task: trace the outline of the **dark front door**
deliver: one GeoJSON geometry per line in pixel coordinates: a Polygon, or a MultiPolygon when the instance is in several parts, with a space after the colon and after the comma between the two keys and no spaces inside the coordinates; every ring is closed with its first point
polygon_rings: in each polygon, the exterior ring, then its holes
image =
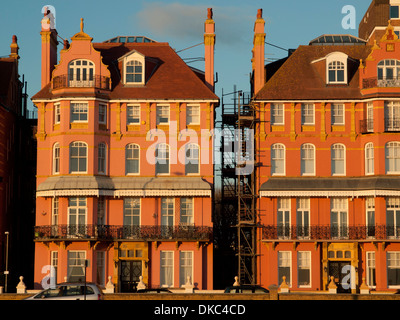
{"type": "Polygon", "coordinates": [[[120,276],[121,292],[136,292],[136,288],[139,281],[139,278],[142,274],[142,261],[127,260],[123,260],[121,261],[120,262],[120,276]]]}
{"type": "Polygon", "coordinates": [[[343,267],[349,266],[352,264],[348,261],[329,261],[329,282],[332,275],[337,286],[337,292],[340,293],[351,293],[350,281],[349,274],[349,267],[345,268],[343,267]],[[343,285],[343,279],[345,283],[343,285]],[[346,279],[343,278],[346,277],[346,279]]]}

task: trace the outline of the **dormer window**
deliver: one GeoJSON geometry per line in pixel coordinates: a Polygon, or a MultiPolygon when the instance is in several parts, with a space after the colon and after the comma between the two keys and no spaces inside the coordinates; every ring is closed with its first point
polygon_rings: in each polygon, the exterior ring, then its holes
{"type": "Polygon", "coordinates": [[[348,56],[341,52],[334,52],[326,56],[326,84],[347,84],[347,68],[348,56]]]}
{"type": "Polygon", "coordinates": [[[121,61],[122,59],[122,65],[123,83],[126,85],[144,85],[145,81],[145,56],[138,52],[133,50],[119,59],[121,61]]]}
{"type": "Polygon", "coordinates": [[[334,61],[328,64],[328,79],[329,83],[343,83],[344,81],[344,76],[345,68],[344,63],[343,63],[339,61],[334,61]]]}
{"type": "Polygon", "coordinates": [[[142,83],[143,73],[143,69],[141,61],[133,60],[132,61],[128,61],[126,65],[126,72],[125,77],[127,85],[128,84],[133,84],[142,83]]]}
{"type": "Polygon", "coordinates": [[[94,74],[95,70],[94,63],[88,60],[78,59],[80,60],[74,60],[69,63],[68,69],[68,73],[69,87],[94,87],[94,74]]]}

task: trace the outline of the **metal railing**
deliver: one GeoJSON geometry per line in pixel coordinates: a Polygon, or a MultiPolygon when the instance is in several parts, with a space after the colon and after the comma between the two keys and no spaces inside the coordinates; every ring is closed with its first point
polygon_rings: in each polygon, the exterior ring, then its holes
{"type": "Polygon", "coordinates": [[[364,120],[360,120],[360,132],[362,133],[366,133],[373,132],[374,129],[373,124],[373,119],[362,119],[364,120]]]}
{"type": "Polygon", "coordinates": [[[262,227],[262,239],[265,240],[335,240],[339,239],[346,240],[366,240],[370,239],[385,240],[391,240],[396,239],[400,240],[400,226],[374,225],[376,226],[333,226],[329,225],[307,226],[296,226],[298,225],[287,226],[267,225],[262,227]]]}
{"type": "Polygon", "coordinates": [[[70,80],[67,74],[59,76],[54,77],[52,81],[53,89],[68,88],[94,88],[98,89],[111,90],[111,82],[109,77],[94,75],[92,79],[88,80],[70,80]]]}
{"type": "Polygon", "coordinates": [[[35,240],[60,240],[67,239],[71,240],[76,239],[116,240],[120,239],[155,240],[166,240],[170,239],[183,240],[211,240],[213,231],[212,227],[186,225],[170,226],[150,226],[146,225],[138,226],[110,225],[47,225],[43,226],[34,226],[34,236],[35,240]]]}
{"type": "Polygon", "coordinates": [[[362,87],[364,89],[379,87],[400,87],[400,78],[398,77],[373,77],[364,79],[363,78],[362,87]]]}

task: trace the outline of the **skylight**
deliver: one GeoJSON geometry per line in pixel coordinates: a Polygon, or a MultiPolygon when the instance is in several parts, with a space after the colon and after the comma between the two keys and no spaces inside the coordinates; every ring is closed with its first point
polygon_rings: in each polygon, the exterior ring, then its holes
{"type": "Polygon", "coordinates": [[[104,41],[104,43],[152,43],[157,42],[149,38],[142,36],[120,36],[104,41]]]}
{"type": "Polygon", "coordinates": [[[322,35],[314,40],[310,41],[309,45],[365,45],[366,41],[360,38],[350,35],[346,35],[335,34],[331,35],[322,35]]]}

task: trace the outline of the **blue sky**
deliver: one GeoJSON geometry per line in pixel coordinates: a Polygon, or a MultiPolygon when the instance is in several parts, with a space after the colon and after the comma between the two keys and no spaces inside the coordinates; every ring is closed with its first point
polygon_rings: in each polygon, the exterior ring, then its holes
{"type": "MultiPolygon", "coordinates": [[[[367,0],[282,0],[278,1],[274,0],[216,0],[212,1],[174,0],[145,1],[139,0],[116,0],[112,1],[100,0],[50,0],[46,1],[30,0],[14,0],[2,5],[0,9],[0,56],[9,56],[12,35],[17,35],[20,49],[20,74],[24,74],[28,85],[28,94],[31,98],[40,88],[40,24],[43,5],[53,5],[56,10],[56,26],[59,36],[65,39],[69,39],[80,30],[80,18],[84,18],[84,31],[94,38],[93,42],[101,42],[118,35],[142,35],[161,42],[167,42],[178,51],[193,46],[195,48],[184,50],[179,53],[182,58],[195,58],[204,56],[204,49],[202,45],[196,46],[203,41],[204,24],[207,14],[207,8],[212,6],[216,28],[215,70],[218,74],[218,82],[216,86],[216,94],[220,96],[223,89],[225,93],[233,91],[233,85],[244,91],[249,91],[249,74],[251,70],[251,54],[254,23],[258,9],[262,8],[265,21],[266,41],[284,49],[296,48],[300,45],[307,45],[309,41],[323,34],[333,33],[358,35],[358,30],[346,29],[342,28],[342,20],[346,15],[342,13],[342,8],[348,4],[356,8],[356,23],[357,27],[371,1],[367,0]]],[[[287,55],[286,51],[266,44],[266,60],[281,59],[287,55]]],[[[204,71],[204,61],[189,64],[204,71]]],[[[27,106],[32,109],[31,101],[27,106]]],[[[59,50],[63,48],[60,43],[59,50]]]]}

